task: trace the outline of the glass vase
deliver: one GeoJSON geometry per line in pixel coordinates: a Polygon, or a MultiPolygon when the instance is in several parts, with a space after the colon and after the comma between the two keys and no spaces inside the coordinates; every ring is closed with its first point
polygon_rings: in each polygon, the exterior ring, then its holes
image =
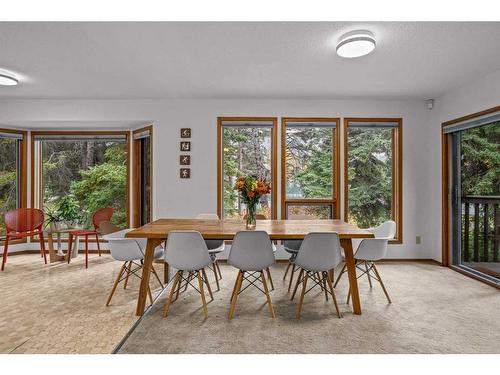
{"type": "Polygon", "coordinates": [[[246,225],[246,229],[251,230],[255,229],[256,227],[256,205],[254,204],[248,204],[247,206],[246,225]]]}

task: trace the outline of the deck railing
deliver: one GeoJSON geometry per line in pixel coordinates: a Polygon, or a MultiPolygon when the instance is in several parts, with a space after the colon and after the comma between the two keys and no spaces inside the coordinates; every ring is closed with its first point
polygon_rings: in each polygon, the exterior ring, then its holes
{"type": "Polygon", "coordinates": [[[500,211],[499,213],[500,196],[463,196],[462,199],[462,260],[465,262],[499,262],[500,226],[500,211]]]}

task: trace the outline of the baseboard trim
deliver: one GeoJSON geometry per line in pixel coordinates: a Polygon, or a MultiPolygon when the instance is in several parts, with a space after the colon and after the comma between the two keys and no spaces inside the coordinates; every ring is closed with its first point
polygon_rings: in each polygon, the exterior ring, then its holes
{"type": "MultiPolygon", "coordinates": [[[[432,263],[436,265],[442,266],[442,263],[433,259],[407,258],[390,258],[388,259],[383,259],[378,262],[383,263],[387,263],[410,262],[415,262],[432,263]]],[[[21,250],[23,251],[9,252],[8,256],[19,255],[34,254],[38,254],[41,252],[38,250],[21,250]]],[[[288,263],[288,259],[277,259],[276,263],[284,264],[288,263]]],[[[106,254],[110,254],[110,250],[103,249],[100,253],[106,254]]],[[[89,254],[96,254],[99,252],[96,250],[89,250],[89,254]]],[[[219,262],[222,263],[227,263],[227,259],[220,259],[219,262]]],[[[83,253],[84,255],[84,250],[79,250],[79,254],[83,253]]],[[[4,255],[0,254],[0,258],[4,255]]]]}
{"type": "MultiPolygon", "coordinates": [[[[19,255],[36,254],[40,254],[40,250],[20,250],[22,251],[17,251],[9,252],[8,254],[9,258],[11,256],[19,255]]],[[[105,249],[101,249],[101,254],[110,254],[110,251],[105,249]]],[[[88,250],[89,254],[98,254],[98,250],[88,250]]],[[[86,252],[83,250],[79,250],[78,254],[83,254],[86,252]]],[[[3,256],[3,252],[1,255],[0,253],[0,258],[4,257],[3,256]]],[[[48,250],[47,252],[47,257],[48,255],[48,250]]]]}

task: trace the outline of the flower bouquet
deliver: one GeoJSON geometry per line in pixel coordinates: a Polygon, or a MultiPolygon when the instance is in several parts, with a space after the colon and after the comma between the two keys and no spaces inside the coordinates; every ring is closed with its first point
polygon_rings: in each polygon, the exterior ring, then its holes
{"type": "Polygon", "coordinates": [[[256,207],[261,197],[271,192],[271,187],[265,180],[254,176],[238,177],[233,190],[237,190],[242,201],[247,206],[246,225],[247,229],[254,229],[256,226],[256,207]]]}

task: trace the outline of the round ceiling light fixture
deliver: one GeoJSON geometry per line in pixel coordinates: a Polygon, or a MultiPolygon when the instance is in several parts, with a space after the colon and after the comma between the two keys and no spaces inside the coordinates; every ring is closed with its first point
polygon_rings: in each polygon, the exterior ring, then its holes
{"type": "Polygon", "coordinates": [[[17,77],[13,74],[9,72],[3,71],[5,70],[0,70],[0,85],[5,86],[15,86],[19,84],[19,81],[17,77]]]}
{"type": "Polygon", "coordinates": [[[375,39],[372,33],[368,31],[353,31],[342,36],[336,47],[336,52],[340,57],[349,58],[361,57],[370,53],[375,49],[376,43],[375,39]]]}

